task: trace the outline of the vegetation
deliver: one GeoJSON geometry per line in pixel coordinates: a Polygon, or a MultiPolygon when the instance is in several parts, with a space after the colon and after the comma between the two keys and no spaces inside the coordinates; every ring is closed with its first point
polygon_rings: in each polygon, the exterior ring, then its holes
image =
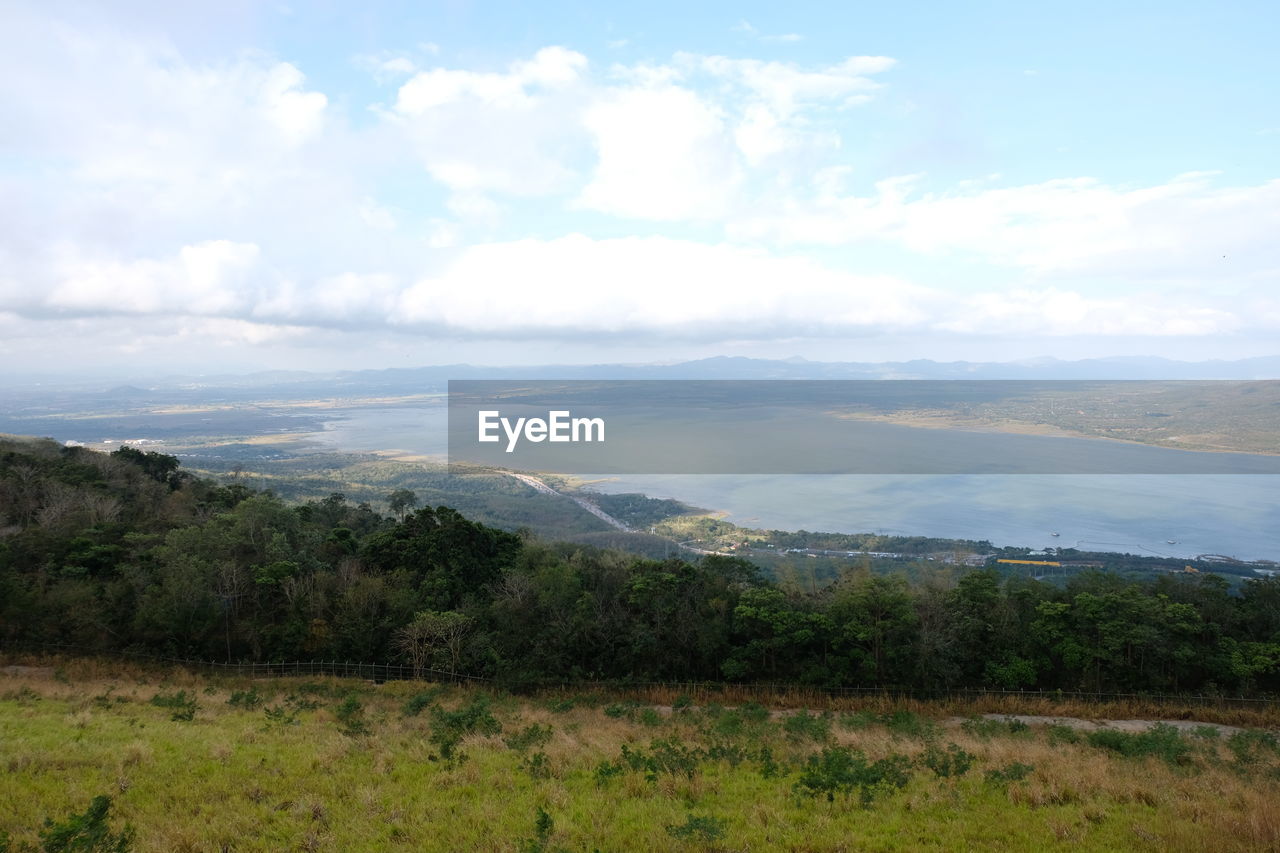
{"type": "MultiPolygon", "coordinates": [[[[1104,572],[1081,573],[1061,587],[984,570],[907,578],[850,567],[824,588],[771,582],[748,560],[719,556],[657,560],[565,543],[552,544],[478,524],[447,507],[421,507],[399,494],[400,519],[337,495],[296,505],[237,484],[219,485],[184,474],[171,456],[122,450],[110,455],[43,442],[9,442],[0,449],[0,642],[72,644],[93,651],[144,651],[188,658],[237,661],[338,660],[403,663],[419,674],[443,670],[486,677],[511,687],[593,680],[762,681],[820,688],[885,687],[932,691],[978,688],[1267,694],[1280,690],[1280,578],[1253,579],[1234,594],[1223,579],[1207,575],[1170,576],[1139,582],[1104,572]]],[[[197,714],[195,696],[170,708],[176,719],[197,714]]],[[[353,734],[365,723],[353,708],[349,717],[353,734]]]]}
{"type": "Polygon", "coordinates": [[[0,851],[335,850],[911,849],[1260,850],[1280,845],[1280,752],[1268,731],[1241,730],[1210,738],[1165,727],[1064,744],[1039,725],[1015,732],[1004,722],[980,731],[946,703],[893,705],[883,700],[833,700],[805,712],[707,703],[698,695],[673,711],[676,694],[578,693],[571,704],[484,690],[402,682],[211,679],[184,671],[62,658],[49,668],[8,669],[0,688],[0,851]],[[192,722],[174,721],[166,698],[182,694],[201,697],[192,722]],[[286,708],[295,719],[292,725],[271,725],[271,710],[286,708]],[[794,718],[832,721],[828,728],[788,724],[794,718]],[[425,692],[430,712],[404,713],[425,692]],[[635,720],[608,709],[633,708],[635,720]]]}

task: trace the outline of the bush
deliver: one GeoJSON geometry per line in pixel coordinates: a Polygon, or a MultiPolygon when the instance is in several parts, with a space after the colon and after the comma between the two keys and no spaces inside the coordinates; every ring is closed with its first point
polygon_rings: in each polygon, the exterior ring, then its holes
{"type": "Polygon", "coordinates": [[[461,758],[456,752],[456,747],[466,735],[477,732],[485,734],[498,734],[501,730],[501,725],[490,711],[490,703],[488,697],[481,695],[473,699],[472,702],[457,711],[448,711],[438,707],[432,709],[430,742],[436,745],[442,758],[450,761],[461,758]]]}
{"type": "Polygon", "coordinates": [[[664,717],[655,709],[651,707],[645,707],[639,713],[638,720],[641,724],[646,726],[655,727],[663,725],[665,721],[664,717]]]}
{"type": "Polygon", "coordinates": [[[680,840],[701,842],[707,844],[723,839],[725,835],[726,821],[713,817],[699,817],[689,814],[684,824],[680,825],[671,824],[666,826],[667,833],[673,837],[680,840]]]}
{"type": "Polygon", "coordinates": [[[771,749],[767,746],[761,746],[757,757],[759,773],[763,779],[771,779],[780,776],[784,772],[784,768],[774,759],[771,749]]]}
{"type": "Polygon", "coordinates": [[[345,735],[352,736],[367,734],[369,730],[365,720],[363,706],[355,694],[351,694],[336,708],[334,713],[338,720],[340,729],[345,735]]]}
{"type": "Polygon", "coordinates": [[[788,736],[795,740],[811,740],[817,742],[825,742],[830,738],[831,720],[829,715],[810,715],[805,709],[795,714],[785,718],[782,727],[788,736]]]}
{"type": "Polygon", "coordinates": [[[174,694],[165,694],[159,693],[152,697],[151,704],[158,707],[171,709],[170,718],[173,721],[188,722],[194,720],[195,714],[198,709],[198,704],[194,695],[189,696],[184,689],[174,694]]]}
{"type": "Polygon", "coordinates": [[[402,709],[403,717],[414,717],[419,715],[434,704],[437,698],[444,692],[442,687],[434,687],[416,693],[406,701],[402,709]]]}
{"type": "Polygon", "coordinates": [[[523,759],[521,763],[523,768],[535,779],[545,779],[551,777],[551,769],[547,753],[540,751],[523,759]]]}
{"type": "Polygon", "coordinates": [[[1014,762],[1000,768],[987,771],[984,775],[985,782],[992,784],[1006,784],[1022,781],[1034,770],[1033,766],[1018,762],[1014,762]]]}
{"type": "Polygon", "coordinates": [[[938,724],[912,712],[904,710],[899,710],[881,716],[880,721],[895,735],[923,740],[929,740],[937,736],[940,730],[938,724]]]}
{"type": "Polygon", "coordinates": [[[944,778],[955,776],[963,776],[970,770],[976,757],[964,750],[954,743],[950,743],[945,750],[932,744],[927,748],[921,762],[939,777],[944,778]]]}
{"type": "Polygon", "coordinates": [[[535,834],[533,838],[523,839],[519,846],[522,853],[543,853],[546,849],[554,829],[554,821],[546,810],[539,806],[536,813],[534,830],[535,834]]]}
{"type": "Polygon", "coordinates": [[[289,709],[287,705],[271,706],[264,708],[264,716],[266,720],[268,729],[272,726],[281,726],[296,725],[298,721],[297,712],[289,709]]]}
{"type": "Polygon", "coordinates": [[[1047,734],[1049,743],[1053,745],[1062,744],[1075,744],[1080,742],[1081,736],[1078,731],[1068,726],[1062,725],[1052,725],[1048,727],[1047,734]]]}
{"type": "Polygon", "coordinates": [[[665,739],[655,739],[651,743],[648,751],[634,750],[623,744],[621,756],[622,762],[633,771],[643,772],[648,781],[655,782],[661,774],[682,775],[691,779],[696,772],[699,764],[706,756],[705,752],[699,748],[686,746],[677,736],[665,739]]]}
{"type": "Polygon", "coordinates": [[[58,824],[47,818],[44,829],[39,833],[45,853],[129,853],[133,845],[134,831],[128,824],[118,833],[112,833],[108,821],[112,798],[101,794],[93,799],[88,809],[82,814],[73,814],[58,824]]]}
{"type": "Polygon", "coordinates": [[[1124,756],[1134,758],[1148,756],[1157,756],[1172,765],[1185,764],[1190,761],[1191,745],[1183,739],[1177,729],[1166,724],[1157,724],[1147,731],[1140,733],[1129,733],[1106,729],[1093,732],[1088,735],[1088,743],[1095,747],[1119,753],[1124,756]]]}
{"type": "Polygon", "coordinates": [[[537,724],[533,724],[520,731],[512,734],[504,738],[504,744],[510,749],[523,754],[533,747],[538,746],[543,746],[550,741],[553,731],[551,727],[537,724]]]}
{"type": "Polygon", "coordinates": [[[624,773],[626,768],[621,764],[603,760],[597,764],[594,773],[594,777],[597,787],[604,787],[612,779],[624,773]]]}
{"type": "Polygon", "coordinates": [[[265,701],[264,697],[257,692],[256,686],[247,691],[234,691],[228,700],[228,704],[233,707],[248,710],[254,710],[263,705],[265,701]]]}
{"type": "Polygon", "coordinates": [[[1257,763],[1262,757],[1264,752],[1269,752],[1273,754],[1280,752],[1280,744],[1274,734],[1268,732],[1255,730],[1248,730],[1234,733],[1225,742],[1239,765],[1247,765],[1257,763]]]}
{"type": "Polygon", "coordinates": [[[793,788],[796,792],[815,797],[824,795],[829,802],[833,802],[837,794],[848,796],[856,791],[862,804],[869,805],[877,794],[905,787],[910,780],[910,760],[905,756],[896,754],[869,764],[862,751],[841,747],[825,748],[820,755],[810,756],[799,779],[793,788]]]}
{"type": "Polygon", "coordinates": [[[721,741],[716,741],[707,751],[707,759],[714,761],[724,761],[735,768],[749,757],[748,749],[736,743],[721,741]]]}
{"type": "Polygon", "coordinates": [[[867,728],[877,722],[877,715],[873,712],[865,710],[862,710],[842,715],[839,719],[839,723],[842,728],[853,731],[857,731],[867,728]]]}
{"type": "Polygon", "coordinates": [[[626,702],[624,703],[612,703],[604,708],[605,715],[611,718],[616,718],[634,719],[636,710],[639,708],[639,704],[635,702],[626,702]]]}
{"type": "Polygon", "coordinates": [[[1009,717],[1002,719],[992,719],[976,717],[971,717],[962,723],[962,729],[969,734],[984,739],[999,736],[1016,735],[1014,736],[1027,735],[1030,731],[1030,727],[1022,721],[1009,717]]]}

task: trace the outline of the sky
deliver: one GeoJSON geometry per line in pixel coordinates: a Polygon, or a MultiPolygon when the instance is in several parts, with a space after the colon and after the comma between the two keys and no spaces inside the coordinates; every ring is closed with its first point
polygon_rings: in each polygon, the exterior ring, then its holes
{"type": "Polygon", "coordinates": [[[718,355],[848,360],[997,360],[1149,355],[1190,360],[1280,355],[1280,55],[1273,46],[1280,10],[1274,3],[473,3],[33,2],[0,2],[0,375],[110,372],[126,376],[479,363],[665,362],[718,355]]]}

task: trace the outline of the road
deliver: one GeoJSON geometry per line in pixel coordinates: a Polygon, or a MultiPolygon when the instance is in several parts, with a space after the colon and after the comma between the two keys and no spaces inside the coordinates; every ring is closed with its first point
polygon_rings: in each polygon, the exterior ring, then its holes
{"type": "Polygon", "coordinates": [[[559,492],[538,478],[530,475],[513,472],[503,472],[524,483],[539,492],[546,494],[559,496],[567,498],[575,503],[585,510],[618,530],[629,532],[634,532],[633,528],[605,512],[597,506],[584,498],[559,492]]]}

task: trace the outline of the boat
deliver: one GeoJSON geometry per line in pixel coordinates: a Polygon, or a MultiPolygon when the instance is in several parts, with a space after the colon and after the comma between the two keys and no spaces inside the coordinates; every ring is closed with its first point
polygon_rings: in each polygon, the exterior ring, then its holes
{"type": "Polygon", "coordinates": [[[1058,537],[1061,535],[1057,532],[1052,532],[1049,534],[1053,537],[1058,537]]]}

